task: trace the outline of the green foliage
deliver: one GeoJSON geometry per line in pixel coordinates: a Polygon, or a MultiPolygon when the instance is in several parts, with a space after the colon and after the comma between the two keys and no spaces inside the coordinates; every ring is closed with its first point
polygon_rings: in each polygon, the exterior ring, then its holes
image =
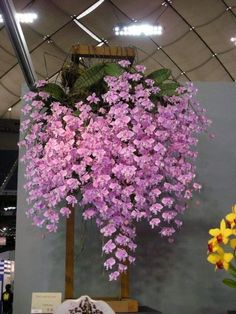
{"type": "MultiPolygon", "coordinates": [[[[86,99],[90,93],[96,93],[98,96],[106,92],[107,86],[103,79],[106,75],[119,77],[126,70],[117,63],[109,62],[102,63],[96,64],[88,68],[84,68],[74,64],[65,65],[62,70],[62,83],[64,82],[65,88],[69,88],[69,92],[66,94],[60,86],[54,83],[50,83],[41,88],[52,96],[51,97],[61,102],[66,102],[69,106],[73,107],[75,102],[86,99]]],[[[178,83],[170,80],[171,72],[169,69],[160,69],[153,72],[146,77],[147,78],[154,80],[156,86],[160,87],[160,92],[156,95],[151,95],[151,99],[153,103],[159,103],[164,106],[166,105],[164,98],[164,96],[172,96],[176,94],[176,89],[181,85],[178,83]]],[[[97,105],[92,108],[94,112],[98,112],[98,107],[97,105]]],[[[75,111],[75,115],[79,115],[79,112],[75,111]]],[[[157,111],[157,107],[153,110],[157,111]]],[[[132,73],[132,68],[130,70],[132,73]]]]}
{"type": "Polygon", "coordinates": [[[146,77],[149,79],[151,79],[155,81],[156,85],[160,85],[161,84],[165,81],[169,79],[171,75],[171,70],[169,69],[160,69],[158,70],[157,70],[151,73],[146,77]]]}
{"type": "Polygon", "coordinates": [[[83,90],[87,89],[94,85],[99,83],[106,75],[114,76],[118,76],[122,74],[124,71],[124,69],[116,63],[100,63],[102,64],[97,64],[85,70],[75,82],[74,86],[73,87],[73,93],[80,93],[82,89],[83,90]]]}
{"type": "Polygon", "coordinates": [[[114,76],[119,76],[125,71],[124,68],[122,68],[119,64],[115,63],[106,63],[105,66],[104,71],[105,69],[105,75],[114,76]]]}
{"type": "Polygon", "coordinates": [[[60,86],[55,83],[49,83],[42,87],[43,91],[44,91],[50,94],[50,96],[56,100],[61,101],[59,102],[64,102],[66,98],[66,95],[64,91],[60,86]]]}
{"type": "Polygon", "coordinates": [[[76,80],[72,89],[72,93],[78,94],[82,91],[81,90],[87,89],[91,86],[95,84],[101,80],[104,76],[105,72],[105,64],[97,64],[85,70],[83,74],[76,80]]]}
{"type": "Polygon", "coordinates": [[[160,95],[163,96],[172,96],[176,94],[176,90],[180,85],[180,84],[176,82],[173,82],[169,83],[164,83],[159,86],[161,88],[160,95]]]}
{"type": "Polygon", "coordinates": [[[73,112],[73,115],[78,117],[80,114],[81,113],[80,110],[77,110],[73,112]]]}
{"type": "Polygon", "coordinates": [[[80,68],[77,64],[73,63],[68,64],[64,65],[61,72],[62,86],[66,88],[68,87],[71,89],[78,78],[83,72],[84,70],[80,68]]]}
{"type": "Polygon", "coordinates": [[[224,284],[232,288],[236,288],[236,281],[232,279],[224,279],[223,282],[224,284]]]}
{"type": "Polygon", "coordinates": [[[165,69],[160,69],[151,73],[146,77],[149,79],[155,80],[154,81],[156,86],[160,87],[161,90],[159,94],[159,97],[168,96],[172,96],[176,94],[176,88],[177,88],[181,85],[178,83],[170,80],[171,73],[171,69],[167,69],[163,68],[165,69]]]}

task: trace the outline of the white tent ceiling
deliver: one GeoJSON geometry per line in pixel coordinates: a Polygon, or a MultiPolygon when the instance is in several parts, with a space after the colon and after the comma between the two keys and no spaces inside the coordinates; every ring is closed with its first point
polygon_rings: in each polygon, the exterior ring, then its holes
{"type": "MultiPolygon", "coordinates": [[[[137,48],[137,55],[136,62],[143,62],[149,71],[163,66],[171,69],[174,77],[182,81],[190,80],[195,81],[236,81],[236,47],[229,39],[236,36],[236,0],[171,0],[167,6],[163,5],[169,1],[157,0],[104,0],[93,12],[78,20],[100,38],[107,40],[109,45],[133,46],[137,48]],[[115,37],[113,33],[113,28],[117,23],[128,22],[132,19],[148,22],[159,22],[164,28],[163,36],[148,38],[115,37]]],[[[97,1],[93,0],[36,0],[32,1],[20,0],[15,0],[14,3],[18,12],[34,12],[38,14],[38,19],[32,25],[22,25],[24,34],[30,51],[33,63],[39,79],[51,77],[60,69],[64,60],[68,57],[71,46],[76,43],[95,45],[99,43],[73,22],[73,16],[81,13],[97,1]]],[[[20,112],[20,103],[21,87],[24,79],[19,66],[4,26],[1,27],[0,32],[0,114],[1,118],[19,118],[20,112]],[[8,111],[8,107],[12,107],[12,112],[8,111]]]]}

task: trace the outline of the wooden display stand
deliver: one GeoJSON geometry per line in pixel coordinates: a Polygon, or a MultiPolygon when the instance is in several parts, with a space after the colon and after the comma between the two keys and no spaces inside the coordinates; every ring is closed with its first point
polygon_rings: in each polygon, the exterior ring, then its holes
{"type": "MultiPolygon", "coordinates": [[[[65,299],[74,299],[74,238],[75,216],[75,209],[71,207],[71,212],[70,216],[67,220],[66,227],[66,246],[65,267],[65,299]]],[[[94,298],[96,299],[100,299],[105,301],[111,306],[114,311],[118,313],[133,312],[138,312],[138,301],[130,298],[129,295],[129,271],[121,274],[120,283],[120,298],[110,298],[106,297],[94,298]]]]}
{"type": "Polygon", "coordinates": [[[135,56],[135,52],[134,48],[128,47],[110,47],[105,45],[100,47],[96,46],[86,45],[73,45],[71,51],[72,49],[72,56],[71,58],[73,62],[78,63],[81,57],[82,58],[86,58],[111,59],[127,59],[132,63],[134,62],[135,56]]]}
{"type": "MultiPolygon", "coordinates": [[[[117,59],[128,59],[132,64],[135,57],[135,50],[132,48],[115,47],[111,47],[105,46],[101,47],[82,45],[76,45],[72,47],[72,62],[79,62],[80,58],[94,58],[117,59]]],[[[65,268],[65,299],[74,299],[74,239],[75,217],[75,211],[72,207],[70,216],[67,220],[66,227],[66,245],[65,268]]],[[[138,302],[134,300],[129,297],[129,271],[121,275],[120,284],[120,298],[112,298],[102,297],[96,299],[101,299],[105,301],[112,307],[115,312],[138,312],[138,302]]]]}

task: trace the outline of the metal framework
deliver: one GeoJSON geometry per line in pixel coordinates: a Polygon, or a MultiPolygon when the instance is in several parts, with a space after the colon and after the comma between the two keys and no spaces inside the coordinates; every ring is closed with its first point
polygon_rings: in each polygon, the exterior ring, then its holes
{"type": "MultiPolygon", "coordinates": [[[[225,71],[231,79],[232,81],[236,80],[234,78],[229,71],[225,66],[222,61],[221,61],[217,55],[207,43],[202,37],[196,30],[196,29],[191,27],[193,26],[181,15],[174,6],[166,1],[168,0],[165,0],[166,3],[168,3],[169,7],[186,23],[192,30],[196,35],[203,43],[208,49],[212,55],[212,57],[214,57],[225,71]]],[[[208,63],[208,60],[207,61],[208,63]]]]}
{"type": "MultiPolygon", "coordinates": [[[[149,38],[153,44],[157,47],[157,49],[162,51],[165,55],[179,70],[187,79],[187,80],[191,81],[191,80],[185,73],[181,68],[169,54],[155,41],[150,37],[149,38]]],[[[133,19],[129,16],[115,4],[114,4],[112,0],[109,0],[110,3],[121,13],[128,19],[131,21],[133,21],[133,19]]]]}
{"type": "Polygon", "coordinates": [[[15,18],[16,12],[12,0],[0,0],[0,8],[2,12],[4,19],[5,25],[10,39],[13,47],[15,51],[18,62],[21,68],[27,84],[29,88],[32,88],[36,80],[36,76],[28,49],[21,27],[19,21],[15,18]]]}
{"type": "MultiPolygon", "coordinates": [[[[212,57],[209,58],[202,63],[195,67],[190,69],[183,70],[175,61],[165,50],[165,48],[173,44],[187,35],[190,32],[188,31],[182,35],[178,38],[173,41],[162,46],[158,45],[155,41],[150,38],[155,46],[157,47],[155,51],[150,54],[151,59],[158,50],[162,51],[165,56],[179,69],[181,75],[190,81],[191,81],[190,77],[187,74],[201,67],[210,61],[212,57]]],[[[45,37],[36,30],[32,29],[37,34],[42,36],[43,40],[33,48],[30,52],[31,53],[38,49],[42,45],[47,41],[47,38],[52,38],[56,34],[66,27],[66,26],[74,21],[76,16],[71,16],[56,4],[52,2],[53,5],[62,12],[71,18],[59,28],[52,33],[46,36],[45,37]]],[[[227,3],[223,0],[219,0],[226,8],[226,10],[218,15],[214,18],[208,22],[202,25],[198,25],[194,27],[195,31],[198,28],[209,24],[214,21],[218,18],[222,16],[225,12],[229,12],[231,14],[236,17],[235,13],[228,7],[227,3]]],[[[234,47],[221,52],[217,52],[216,56],[216,60],[222,65],[232,80],[234,79],[230,72],[226,68],[219,58],[219,55],[222,55],[236,48],[234,47]]],[[[118,7],[110,0],[106,0],[114,7],[114,9],[119,11],[123,15],[130,20],[130,17],[128,16],[118,7]]],[[[7,71],[0,76],[0,80],[2,78],[14,68],[18,65],[16,63],[10,67],[7,71]]],[[[53,40],[49,42],[66,55],[68,54],[60,48],[53,40]]],[[[163,14],[168,7],[172,8],[170,2],[166,2],[165,10],[160,14],[163,14]]],[[[20,99],[12,103],[11,107],[14,107],[18,102],[19,104],[20,99]]],[[[206,43],[203,39],[199,37],[200,40],[206,43]]],[[[162,6],[158,6],[156,12],[162,6]]],[[[179,12],[174,12],[180,16],[179,12]]],[[[85,11],[78,13],[79,15],[85,11]]],[[[187,25],[191,25],[186,21],[187,25]]],[[[184,18],[181,14],[181,18],[184,19],[184,18]]],[[[31,1],[28,3],[30,4],[33,2],[31,1]]],[[[7,53],[11,54],[10,52],[6,51],[7,53]]],[[[109,40],[113,37],[106,39],[109,40]]],[[[88,7],[84,10],[86,10],[90,7],[88,7]]],[[[0,30],[1,31],[3,27],[1,27],[0,30]]],[[[2,116],[6,115],[4,113],[2,116]]],[[[97,34],[94,35],[98,36],[97,34]]]]}

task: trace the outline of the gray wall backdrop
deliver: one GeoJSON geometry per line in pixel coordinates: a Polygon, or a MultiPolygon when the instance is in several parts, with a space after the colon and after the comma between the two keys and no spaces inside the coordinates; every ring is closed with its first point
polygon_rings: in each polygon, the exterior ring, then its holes
{"type": "MultiPolygon", "coordinates": [[[[175,244],[170,244],[160,238],[157,232],[152,230],[143,224],[138,226],[138,244],[136,265],[131,270],[131,296],[139,300],[141,304],[150,306],[166,314],[226,314],[228,310],[236,309],[236,303],[235,290],[226,287],[221,282],[224,277],[224,272],[214,272],[214,268],[206,260],[206,251],[208,236],[208,229],[217,226],[221,218],[231,210],[231,205],[236,203],[235,187],[236,179],[236,83],[201,83],[194,84],[199,88],[198,98],[208,111],[208,116],[214,121],[210,131],[216,134],[215,140],[210,140],[207,135],[202,136],[199,143],[198,174],[198,180],[203,186],[202,192],[196,195],[189,205],[189,210],[185,213],[183,229],[177,234],[175,244]]],[[[14,314],[26,314],[30,313],[31,293],[35,291],[64,291],[64,277],[65,229],[62,223],[60,233],[44,237],[43,231],[39,231],[31,226],[25,215],[26,205],[26,195],[23,189],[24,179],[22,164],[20,164],[18,182],[18,200],[16,250],[16,266],[14,314]]],[[[82,224],[78,212],[78,222],[76,228],[77,237],[76,242],[76,274],[75,295],[88,294],[92,296],[110,295],[119,295],[118,284],[109,283],[106,276],[103,272],[101,254],[101,245],[98,231],[92,223],[82,224]]]]}

